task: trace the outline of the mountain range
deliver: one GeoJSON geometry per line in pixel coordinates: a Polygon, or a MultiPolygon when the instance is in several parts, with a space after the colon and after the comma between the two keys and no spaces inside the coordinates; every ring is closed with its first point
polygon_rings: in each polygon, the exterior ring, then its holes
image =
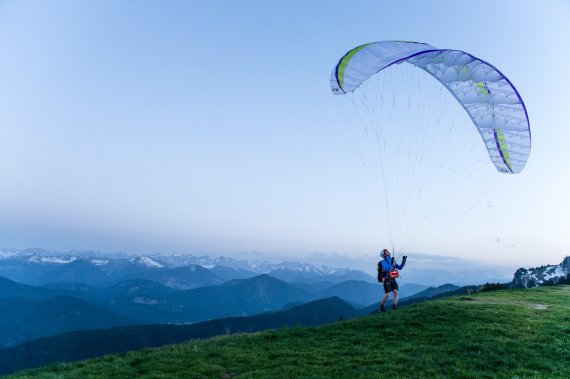
{"type": "Polygon", "coordinates": [[[73,251],[66,253],[51,252],[37,249],[16,251],[0,249],[0,276],[22,283],[33,285],[43,285],[53,283],[81,283],[96,287],[105,287],[131,278],[142,278],[152,280],[173,288],[183,290],[218,284],[234,279],[245,279],[262,274],[269,274],[274,277],[290,283],[297,282],[312,283],[326,281],[338,283],[348,280],[358,280],[373,283],[377,282],[375,278],[361,271],[344,268],[338,268],[295,262],[274,263],[239,260],[224,257],[214,258],[204,256],[200,257],[188,255],[160,256],[122,256],[108,257],[96,252],[73,251]]]}

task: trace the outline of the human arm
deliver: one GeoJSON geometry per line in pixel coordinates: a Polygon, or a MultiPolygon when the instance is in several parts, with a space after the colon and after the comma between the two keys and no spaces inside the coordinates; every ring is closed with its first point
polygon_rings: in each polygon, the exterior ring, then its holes
{"type": "Polygon", "coordinates": [[[407,256],[403,256],[402,261],[402,263],[400,264],[395,263],[395,265],[393,265],[397,268],[396,269],[400,270],[404,268],[405,264],[406,264],[407,256]]]}

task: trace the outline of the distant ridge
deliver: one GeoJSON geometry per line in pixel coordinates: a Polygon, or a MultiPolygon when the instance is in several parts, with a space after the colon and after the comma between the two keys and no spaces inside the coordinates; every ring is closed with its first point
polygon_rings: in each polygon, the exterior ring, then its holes
{"type": "Polygon", "coordinates": [[[128,317],[120,315],[104,308],[91,304],[70,296],[60,296],[42,300],[34,300],[19,298],[0,298],[0,335],[4,346],[15,345],[27,340],[74,330],[87,329],[97,329],[120,325],[134,324],[136,321],[128,317]]]}
{"type": "Polygon", "coordinates": [[[54,362],[70,362],[115,353],[182,342],[192,339],[247,332],[255,332],[273,328],[297,326],[313,326],[331,323],[343,319],[349,319],[360,315],[359,311],[337,297],[332,297],[315,301],[281,311],[253,316],[224,318],[187,325],[170,325],[166,324],[116,327],[110,329],[72,332],[30,341],[12,348],[0,350],[0,374],[8,374],[20,369],[37,367],[54,362]]]}
{"type": "Polygon", "coordinates": [[[411,296],[406,298],[407,300],[414,299],[423,299],[421,298],[427,299],[432,298],[438,295],[457,290],[460,286],[448,283],[437,287],[430,287],[411,296]]]}

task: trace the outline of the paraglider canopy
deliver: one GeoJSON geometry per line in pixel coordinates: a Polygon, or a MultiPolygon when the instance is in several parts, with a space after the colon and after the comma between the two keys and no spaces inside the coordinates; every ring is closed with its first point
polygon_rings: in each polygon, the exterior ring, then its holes
{"type": "Polygon", "coordinates": [[[492,161],[499,172],[515,174],[521,172],[527,161],[531,146],[531,136],[528,115],[523,100],[514,86],[496,67],[466,52],[458,50],[440,49],[425,43],[402,41],[382,41],[361,45],[347,52],[336,64],[331,75],[331,89],[334,94],[341,95],[357,90],[362,83],[378,72],[390,66],[406,62],[424,70],[440,82],[455,98],[468,114],[483,140],[492,161]]]}

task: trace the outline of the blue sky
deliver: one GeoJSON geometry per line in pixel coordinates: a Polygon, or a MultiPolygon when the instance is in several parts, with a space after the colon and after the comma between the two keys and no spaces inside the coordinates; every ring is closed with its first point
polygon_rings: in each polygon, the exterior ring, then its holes
{"type": "Polygon", "coordinates": [[[533,141],[530,159],[522,174],[503,179],[478,208],[421,247],[422,253],[447,255],[490,263],[520,266],[559,262],[570,250],[570,191],[568,105],[570,46],[570,7],[566,2],[482,1],[477,3],[405,1],[400,2],[268,1],[1,1],[0,6],[0,173],[0,245],[13,248],[98,249],[103,251],[212,253],[237,256],[256,253],[274,257],[303,258],[316,252],[353,258],[373,254],[386,245],[386,236],[378,229],[380,209],[375,207],[365,173],[349,137],[328,82],[331,69],[340,56],[355,45],[378,40],[418,40],[441,47],[465,50],[496,65],[511,79],[524,98],[530,117],[533,141]]]}

